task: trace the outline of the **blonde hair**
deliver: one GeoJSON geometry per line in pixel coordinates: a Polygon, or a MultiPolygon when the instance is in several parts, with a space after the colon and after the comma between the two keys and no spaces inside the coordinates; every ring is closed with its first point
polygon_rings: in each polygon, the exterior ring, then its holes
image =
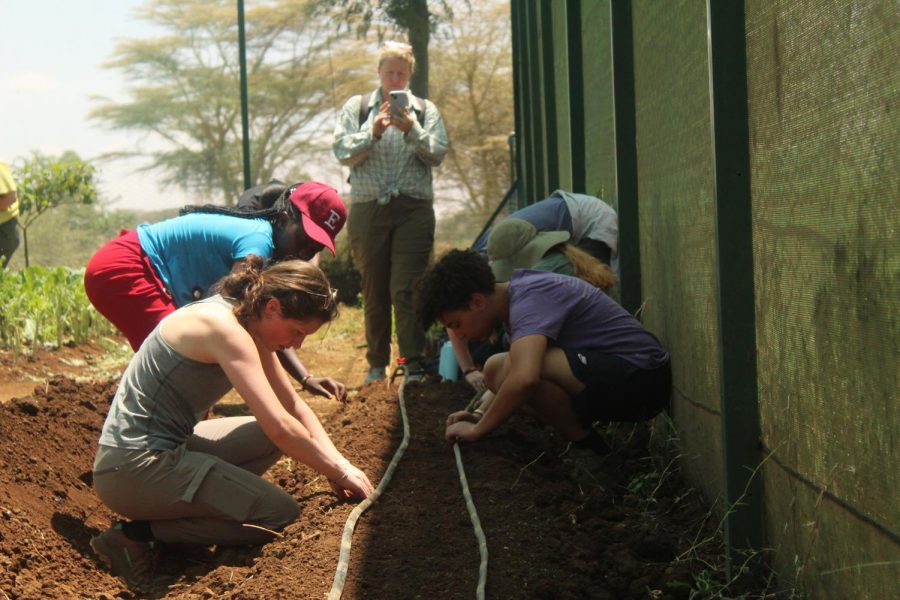
{"type": "Polygon", "coordinates": [[[415,70],[415,59],[411,45],[398,42],[388,41],[382,47],[379,54],[378,69],[380,70],[386,60],[395,59],[399,59],[405,61],[409,66],[411,76],[415,70]]]}
{"type": "Polygon", "coordinates": [[[560,244],[560,250],[573,266],[575,276],[606,292],[610,290],[616,283],[616,276],[608,265],[586,252],[569,243],[560,244]]]}

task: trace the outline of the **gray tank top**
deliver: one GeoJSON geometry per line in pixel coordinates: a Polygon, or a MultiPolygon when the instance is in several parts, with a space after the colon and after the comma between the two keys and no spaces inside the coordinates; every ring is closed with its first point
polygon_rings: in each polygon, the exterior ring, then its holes
{"type": "MultiPolygon", "coordinates": [[[[184,443],[192,434],[194,426],[203,418],[209,408],[233,387],[219,364],[201,363],[187,358],[173,350],[161,337],[159,323],[146,339],[128,365],[111,404],[99,441],[100,445],[124,449],[171,450],[184,443]]],[[[201,301],[232,306],[227,300],[218,295],[201,301]]]]}

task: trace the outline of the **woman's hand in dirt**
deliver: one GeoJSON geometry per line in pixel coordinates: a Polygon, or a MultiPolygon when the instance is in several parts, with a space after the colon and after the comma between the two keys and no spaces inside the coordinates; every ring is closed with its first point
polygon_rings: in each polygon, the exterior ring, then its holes
{"type": "Polygon", "coordinates": [[[449,446],[456,442],[474,442],[480,437],[476,431],[476,424],[468,420],[460,420],[447,425],[445,432],[445,440],[449,446]]]}
{"type": "Polygon", "coordinates": [[[482,392],[485,388],[484,375],[482,371],[478,370],[473,370],[466,374],[465,377],[466,380],[469,384],[476,392],[482,392]]]}
{"type": "Polygon", "coordinates": [[[310,377],[304,385],[304,389],[310,393],[328,398],[333,397],[341,401],[346,400],[346,386],[342,383],[328,377],[310,377]]]}
{"type": "Polygon", "coordinates": [[[464,422],[477,423],[483,415],[483,413],[463,410],[455,412],[449,415],[446,423],[448,427],[453,424],[459,422],[464,422]]]}
{"type": "Polygon", "coordinates": [[[333,491],[340,499],[346,499],[351,497],[366,498],[374,492],[374,487],[369,480],[363,471],[348,463],[346,467],[346,477],[339,480],[329,480],[333,491]]]}

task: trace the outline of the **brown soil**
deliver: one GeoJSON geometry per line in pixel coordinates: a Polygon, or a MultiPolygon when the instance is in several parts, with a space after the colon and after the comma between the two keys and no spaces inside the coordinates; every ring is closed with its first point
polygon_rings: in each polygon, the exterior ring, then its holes
{"type": "MultiPolygon", "coordinates": [[[[716,564],[715,543],[696,544],[708,536],[708,515],[693,492],[683,487],[663,456],[650,457],[651,432],[648,427],[624,427],[605,430],[614,452],[601,460],[575,459],[551,432],[525,416],[514,418],[487,440],[461,449],[469,486],[488,543],[487,598],[687,598],[697,576],[716,564]]],[[[0,407],[0,590],[3,598],[136,598],[95,559],[87,541],[117,519],[93,494],[90,471],[97,438],[116,382],[82,376],[103,352],[99,346],[86,346],[39,354],[31,362],[0,357],[0,391],[29,383],[0,407]]],[[[470,598],[475,594],[479,570],[479,550],[461,490],[453,451],[442,442],[445,415],[466,405],[471,393],[464,385],[431,383],[409,385],[403,393],[411,432],[409,446],[384,493],[360,518],[352,539],[351,557],[343,599],[470,598]]],[[[343,527],[355,503],[337,502],[324,478],[286,458],[266,475],[296,497],[303,509],[301,518],[279,540],[259,548],[163,548],[155,598],[326,598],[334,578],[343,527]]],[[[309,398],[338,447],[379,482],[403,436],[396,386],[377,384],[359,389],[346,403],[309,398]]],[[[364,369],[358,340],[328,340],[302,354],[314,372],[340,374],[348,384],[358,386],[364,369]]],[[[218,405],[217,415],[246,414],[244,405],[232,400],[218,405]]]]}

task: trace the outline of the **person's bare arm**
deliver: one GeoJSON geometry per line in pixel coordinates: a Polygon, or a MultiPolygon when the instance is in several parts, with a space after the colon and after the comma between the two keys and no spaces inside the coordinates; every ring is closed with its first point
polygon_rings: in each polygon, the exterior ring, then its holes
{"type": "Polygon", "coordinates": [[[0,195],[0,211],[6,210],[10,208],[17,200],[17,192],[14,190],[0,195]]]}
{"type": "Polygon", "coordinates": [[[483,391],[485,388],[483,373],[477,369],[467,343],[459,338],[453,331],[448,329],[447,331],[449,340],[454,351],[457,363],[462,371],[467,382],[477,391],[483,391]]]}
{"type": "Polygon", "coordinates": [[[528,401],[540,382],[541,370],[547,347],[547,337],[536,334],[520,338],[512,343],[508,358],[510,362],[509,373],[501,383],[494,397],[486,408],[483,416],[475,423],[467,421],[459,421],[448,425],[444,435],[449,443],[455,440],[475,441],[497,428],[528,401]]]}
{"type": "Polygon", "coordinates": [[[334,492],[341,497],[357,496],[366,497],[375,490],[365,474],[342,455],[340,451],[336,448],[316,415],[296,393],[285,371],[280,363],[280,355],[259,349],[260,361],[269,383],[284,408],[303,425],[312,437],[327,453],[329,458],[337,457],[337,463],[343,471],[340,478],[327,477],[334,492]]]}
{"type": "Polygon", "coordinates": [[[341,382],[329,377],[316,377],[307,369],[293,349],[288,348],[277,353],[278,359],[285,371],[300,383],[304,390],[314,394],[329,398],[333,397],[342,401],[346,398],[346,386],[341,382]]]}
{"type": "Polygon", "coordinates": [[[333,456],[339,459],[344,458],[333,444],[317,417],[304,401],[297,395],[286,373],[277,360],[272,360],[273,354],[261,350],[259,354],[262,367],[267,379],[279,401],[289,413],[302,423],[315,440],[333,456]]]}
{"type": "Polygon", "coordinates": [[[201,315],[213,321],[203,326],[208,328],[204,334],[198,337],[197,354],[205,354],[220,365],[229,379],[243,398],[268,438],[288,455],[322,473],[332,482],[341,482],[342,489],[364,498],[374,489],[363,472],[351,467],[336,449],[313,413],[293,390],[285,373],[271,352],[258,350],[253,338],[236,321],[220,316],[201,315]]]}

